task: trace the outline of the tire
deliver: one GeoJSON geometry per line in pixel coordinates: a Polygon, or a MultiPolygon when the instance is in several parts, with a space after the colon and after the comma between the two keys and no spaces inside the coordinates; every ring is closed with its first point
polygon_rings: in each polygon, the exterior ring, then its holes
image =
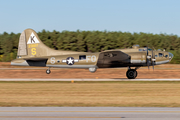
{"type": "Polygon", "coordinates": [[[89,71],[92,73],[96,72],[97,68],[93,67],[95,68],[89,68],[89,71]]]}
{"type": "Polygon", "coordinates": [[[135,72],[135,78],[134,79],[137,77],[138,73],[135,69],[136,74],[135,72]]]}
{"type": "Polygon", "coordinates": [[[137,71],[133,69],[131,69],[127,71],[126,74],[127,78],[130,79],[135,79],[137,76],[137,71]]]}
{"type": "Polygon", "coordinates": [[[51,72],[48,68],[46,71],[47,74],[50,74],[51,72]]]}

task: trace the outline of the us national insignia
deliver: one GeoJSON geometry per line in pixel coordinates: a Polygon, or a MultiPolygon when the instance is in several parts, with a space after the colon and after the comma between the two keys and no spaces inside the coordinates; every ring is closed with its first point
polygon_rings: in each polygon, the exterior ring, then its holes
{"type": "Polygon", "coordinates": [[[69,57],[65,60],[62,60],[63,63],[65,63],[65,62],[69,65],[73,65],[74,63],[80,61],[77,59],[72,58],[74,57],[69,57]]]}

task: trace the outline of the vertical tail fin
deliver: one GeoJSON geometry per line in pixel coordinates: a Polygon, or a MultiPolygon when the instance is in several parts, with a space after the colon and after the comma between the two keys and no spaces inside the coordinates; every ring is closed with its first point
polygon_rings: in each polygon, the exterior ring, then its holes
{"type": "Polygon", "coordinates": [[[37,34],[34,30],[30,29],[27,29],[25,30],[21,33],[19,41],[18,52],[17,56],[18,58],[21,57],[33,57],[50,56],[57,55],[74,54],[78,53],[80,52],[70,51],[54,50],[46,46],[39,38],[37,34]]]}
{"type": "Polygon", "coordinates": [[[54,50],[46,46],[39,38],[37,34],[34,30],[30,29],[25,29],[21,34],[19,40],[18,52],[17,57],[18,59],[11,61],[11,65],[28,66],[46,66],[46,63],[48,59],[48,56],[60,55],[75,54],[79,53],[80,52],[70,51],[54,50]]]}
{"type": "Polygon", "coordinates": [[[50,53],[54,51],[54,50],[46,46],[39,38],[37,34],[34,30],[30,29],[27,29],[23,31],[20,36],[18,50],[18,57],[35,57],[46,56],[50,55],[50,53]]]}

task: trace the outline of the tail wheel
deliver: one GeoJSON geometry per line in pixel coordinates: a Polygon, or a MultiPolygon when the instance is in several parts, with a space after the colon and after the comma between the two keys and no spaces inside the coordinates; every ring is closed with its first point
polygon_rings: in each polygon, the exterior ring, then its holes
{"type": "Polygon", "coordinates": [[[50,69],[47,69],[46,72],[48,74],[52,73],[51,72],[50,69]]]}
{"type": "Polygon", "coordinates": [[[93,67],[88,69],[90,70],[89,71],[92,73],[96,72],[97,68],[93,67]]]}
{"type": "Polygon", "coordinates": [[[137,71],[135,69],[131,69],[127,71],[126,74],[127,78],[130,79],[135,79],[137,76],[137,71]]]}

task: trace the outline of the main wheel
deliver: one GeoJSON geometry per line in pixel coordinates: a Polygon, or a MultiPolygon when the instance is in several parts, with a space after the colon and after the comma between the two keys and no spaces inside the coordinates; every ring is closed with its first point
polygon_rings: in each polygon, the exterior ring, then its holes
{"type": "Polygon", "coordinates": [[[130,79],[135,79],[137,76],[137,71],[133,69],[131,69],[127,71],[126,74],[127,78],[130,79]]]}
{"type": "Polygon", "coordinates": [[[46,71],[47,74],[50,74],[51,72],[48,68],[46,71]]]}

